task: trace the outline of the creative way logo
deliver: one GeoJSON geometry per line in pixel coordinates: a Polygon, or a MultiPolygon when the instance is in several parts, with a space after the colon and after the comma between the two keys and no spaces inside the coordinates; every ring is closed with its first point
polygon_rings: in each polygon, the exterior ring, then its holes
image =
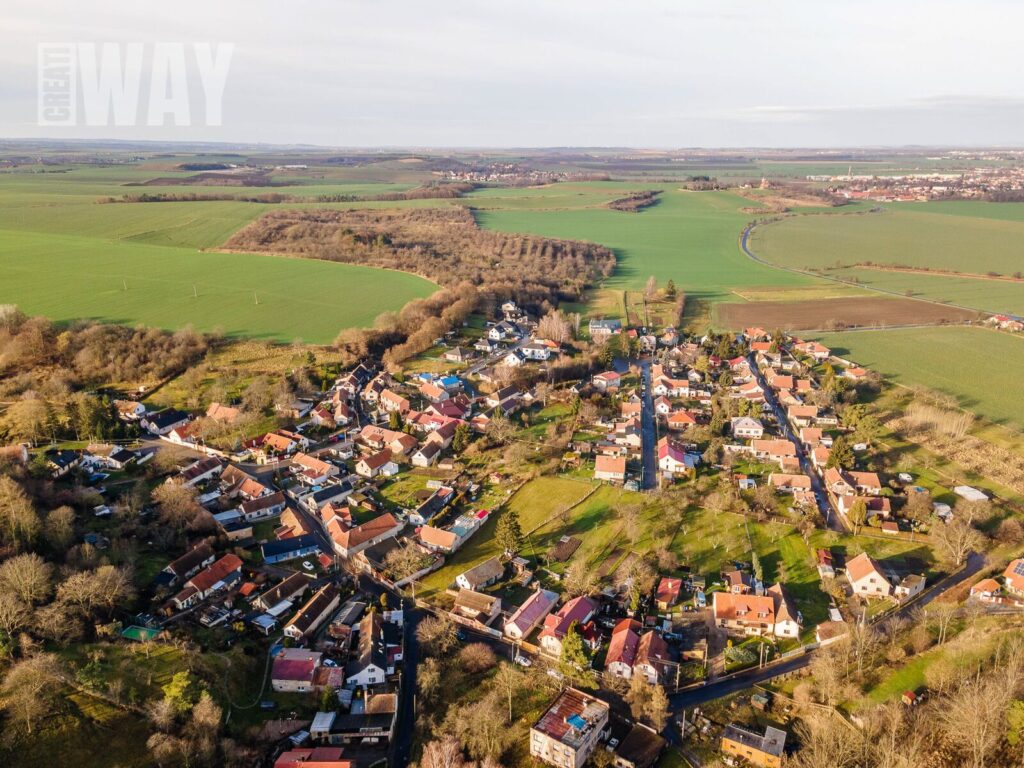
{"type": "Polygon", "coordinates": [[[234,48],[234,43],[116,43],[64,43],[38,44],[38,102],[37,121],[40,126],[164,126],[222,125],[224,92],[234,48]]]}

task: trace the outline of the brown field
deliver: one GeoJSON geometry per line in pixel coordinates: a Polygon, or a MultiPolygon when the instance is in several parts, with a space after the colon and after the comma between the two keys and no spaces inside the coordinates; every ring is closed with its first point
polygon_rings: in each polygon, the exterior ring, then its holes
{"type": "Polygon", "coordinates": [[[979,312],[910,299],[878,297],[849,297],[800,301],[760,301],[745,303],[719,303],[714,308],[715,326],[737,330],[752,326],[797,330],[825,330],[858,327],[877,327],[907,325],[931,325],[966,322],[979,318],[979,312]]]}

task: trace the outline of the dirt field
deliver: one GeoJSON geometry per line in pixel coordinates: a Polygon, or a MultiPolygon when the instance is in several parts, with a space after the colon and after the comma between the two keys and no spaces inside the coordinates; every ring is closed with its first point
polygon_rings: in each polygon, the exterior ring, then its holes
{"type": "Polygon", "coordinates": [[[921,325],[965,322],[979,317],[977,312],[908,299],[877,297],[851,297],[800,301],[764,301],[744,303],[722,303],[715,306],[714,315],[715,326],[737,330],[752,326],[798,330],[821,330],[860,327],[875,327],[905,325],[921,325]]]}

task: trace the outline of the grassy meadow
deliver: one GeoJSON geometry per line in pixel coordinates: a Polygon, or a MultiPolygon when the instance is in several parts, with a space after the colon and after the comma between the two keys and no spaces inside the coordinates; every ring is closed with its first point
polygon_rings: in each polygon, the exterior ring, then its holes
{"type": "Polygon", "coordinates": [[[818,338],[836,353],[880,372],[897,383],[936,390],[955,397],[961,406],[994,422],[1024,429],[1024,400],[1021,396],[1021,382],[1024,378],[1024,339],[988,329],[965,327],[935,327],[876,331],[854,331],[822,335],[818,338]]]}

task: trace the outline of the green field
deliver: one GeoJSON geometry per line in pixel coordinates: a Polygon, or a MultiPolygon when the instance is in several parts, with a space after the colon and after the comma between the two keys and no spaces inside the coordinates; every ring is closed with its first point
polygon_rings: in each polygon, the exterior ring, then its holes
{"type": "MultiPolygon", "coordinates": [[[[29,314],[41,314],[60,322],[84,319],[176,329],[188,324],[201,331],[220,330],[230,335],[282,341],[331,342],[342,328],[368,325],[383,311],[398,309],[411,299],[429,295],[437,286],[414,275],[341,264],[259,255],[214,253],[200,250],[219,246],[235,231],[273,206],[241,202],[217,201],[130,204],[97,203],[102,197],[147,191],[221,193],[221,189],[206,187],[124,187],[124,183],[175,173],[119,165],[111,168],[74,168],[66,173],[0,174],[0,303],[13,303],[29,314]]],[[[392,190],[396,185],[353,184],[346,182],[323,191],[357,194],[392,190]]],[[[272,190],[316,195],[318,185],[272,190]]],[[[232,192],[252,194],[261,190],[229,188],[232,192]]]]}
{"type": "Polygon", "coordinates": [[[923,275],[854,268],[865,263],[963,272],[978,275],[993,273],[1008,276],[1024,271],[1020,246],[1024,233],[1024,206],[1018,204],[961,201],[890,205],[877,212],[827,216],[811,215],[795,216],[756,228],[751,238],[751,249],[770,263],[803,269],[826,270],[838,278],[859,280],[866,285],[992,311],[1016,312],[1024,309],[1024,283],[923,275]]]}
{"type": "Polygon", "coordinates": [[[369,325],[381,311],[398,309],[411,299],[432,293],[435,285],[414,275],[336,263],[258,255],[201,252],[183,247],[161,246],[123,240],[0,230],[0,303],[14,303],[27,313],[44,315],[56,321],[83,319],[171,328],[191,325],[199,331],[219,329],[227,334],[284,341],[298,339],[317,344],[330,343],[342,328],[369,325]]]}
{"type": "Polygon", "coordinates": [[[899,384],[923,386],[954,396],[963,407],[992,421],[1019,428],[1024,426],[1024,400],[1021,396],[1021,383],[1024,379],[1024,338],[980,328],[954,327],[936,327],[879,331],[852,331],[821,336],[820,340],[837,354],[850,357],[860,364],[879,371],[899,384]]]}
{"type": "MultiPolygon", "coordinates": [[[[515,195],[515,210],[507,198],[496,195],[484,196],[489,207],[476,213],[480,225],[491,229],[597,242],[613,249],[618,259],[617,267],[606,287],[617,289],[639,289],[652,274],[662,285],[670,278],[690,297],[714,301],[725,299],[732,289],[740,287],[775,287],[813,284],[816,280],[757,264],[744,255],[738,247],[738,237],[752,216],[741,209],[753,205],[750,201],[728,192],[689,192],[672,189],[670,185],[649,184],[651,188],[665,188],[659,203],[639,213],[626,213],[601,207],[571,208],[544,210],[536,198],[530,206],[522,200],[527,194],[515,195]]],[[[642,183],[619,186],[618,192],[608,185],[558,185],[557,199],[567,206],[574,199],[571,190],[578,187],[584,190],[581,199],[590,203],[594,187],[606,190],[605,199],[609,200],[626,190],[641,188],[642,183]]],[[[527,191],[542,197],[549,188],[527,191]]],[[[475,204],[476,194],[468,199],[475,204]]]]}

